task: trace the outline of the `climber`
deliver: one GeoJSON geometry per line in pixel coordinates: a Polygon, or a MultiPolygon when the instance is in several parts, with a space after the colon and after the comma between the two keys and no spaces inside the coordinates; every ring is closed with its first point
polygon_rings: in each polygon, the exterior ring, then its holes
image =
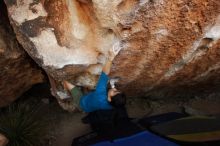
{"type": "Polygon", "coordinates": [[[114,58],[117,54],[119,52],[110,51],[109,53],[109,57],[106,62],[103,68],[102,67],[102,72],[98,81],[95,91],[89,92],[88,94],[84,95],[82,93],[80,89],[66,80],[62,82],[65,90],[66,89],[70,92],[77,107],[77,109],[81,110],[85,112],[92,112],[98,110],[106,110],[114,108],[112,107],[117,107],[124,106],[126,101],[126,99],[125,94],[118,90],[113,85],[111,89],[107,90],[107,85],[109,80],[108,73],[109,75],[112,63],[112,62],[114,58]]]}

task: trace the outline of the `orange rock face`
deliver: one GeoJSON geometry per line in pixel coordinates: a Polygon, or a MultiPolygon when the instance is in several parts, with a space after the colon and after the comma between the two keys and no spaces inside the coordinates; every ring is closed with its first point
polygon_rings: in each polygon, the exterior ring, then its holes
{"type": "Polygon", "coordinates": [[[0,107],[5,106],[9,104],[17,98],[23,93],[29,89],[32,85],[43,82],[44,77],[42,74],[41,70],[36,64],[27,54],[22,48],[17,41],[14,33],[13,32],[8,20],[7,16],[5,15],[7,11],[5,8],[4,3],[0,2],[0,6],[1,10],[0,15],[0,66],[0,107]]]}
{"type": "MultiPolygon", "coordinates": [[[[17,35],[19,41],[31,57],[51,75],[57,82],[66,79],[76,84],[93,88],[100,73],[102,66],[108,56],[108,51],[113,47],[119,47],[120,51],[114,61],[111,76],[119,76],[122,78],[119,87],[126,92],[128,96],[140,96],[163,97],[180,96],[185,97],[197,94],[217,91],[220,84],[220,2],[217,0],[178,0],[174,1],[166,0],[115,0],[111,1],[97,0],[41,0],[37,1],[33,0],[5,0],[8,9],[10,20],[17,35]]],[[[62,92],[62,86],[57,89],[62,92]]]]}

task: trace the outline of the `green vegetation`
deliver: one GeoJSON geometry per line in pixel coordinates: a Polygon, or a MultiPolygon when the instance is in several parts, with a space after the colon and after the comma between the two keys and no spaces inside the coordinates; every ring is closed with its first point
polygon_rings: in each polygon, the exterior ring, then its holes
{"type": "Polygon", "coordinates": [[[9,140],[9,146],[35,146],[42,145],[42,141],[46,133],[45,132],[45,127],[46,127],[45,123],[47,123],[43,118],[42,112],[40,112],[41,106],[38,105],[40,104],[21,103],[23,104],[17,103],[12,105],[7,108],[0,111],[0,133],[3,133],[9,140]]]}

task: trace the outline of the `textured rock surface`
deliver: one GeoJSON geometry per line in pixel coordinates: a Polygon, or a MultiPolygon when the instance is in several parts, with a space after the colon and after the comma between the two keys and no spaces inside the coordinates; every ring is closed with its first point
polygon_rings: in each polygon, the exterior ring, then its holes
{"type": "MultiPolygon", "coordinates": [[[[95,75],[99,74],[108,54],[108,50],[114,46],[121,49],[118,56],[115,58],[111,75],[118,76],[122,78],[120,86],[130,96],[151,96],[155,97],[190,96],[197,94],[217,91],[220,86],[220,14],[220,4],[219,0],[178,0],[174,1],[166,0],[63,0],[5,0],[8,10],[10,19],[17,35],[19,41],[28,53],[41,66],[57,81],[64,79],[70,80],[74,83],[92,88],[95,84],[97,78],[95,75]]],[[[58,85],[58,91],[63,89],[58,85]]]]}
{"type": "Polygon", "coordinates": [[[13,101],[26,91],[34,84],[38,83],[43,82],[43,76],[41,71],[39,67],[37,67],[36,63],[31,59],[18,43],[10,25],[6,13],[7,11],[3,2],[1,0],[0,5],[0,107],[3,106],[7,105],[13,101]]]}

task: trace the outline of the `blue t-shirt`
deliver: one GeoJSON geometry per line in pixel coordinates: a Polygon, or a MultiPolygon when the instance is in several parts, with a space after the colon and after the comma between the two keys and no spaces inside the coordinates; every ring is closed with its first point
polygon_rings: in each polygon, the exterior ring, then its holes
{"type": "Polygon", "coordinates": [[[80,100],[80,107],[81,107],[83,111],[87,112],[91,112],[96,110],[105,109],[112,109],[112,107],[109,103],[107,99],[107,86],[109,78],[103,71],[100,76],[99,80],[96,87],[96,90],[87,94],[87,95],[82,96],[80,100]]]}

